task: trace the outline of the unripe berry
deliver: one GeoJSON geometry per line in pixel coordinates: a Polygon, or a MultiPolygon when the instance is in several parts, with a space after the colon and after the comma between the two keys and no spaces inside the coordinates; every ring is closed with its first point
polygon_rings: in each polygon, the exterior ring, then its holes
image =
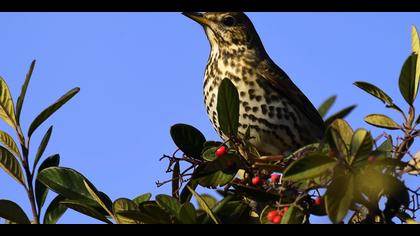
{"type": "Polygon", "coordinates": [[[227,150],[226,146],[223,145],[217,149],[215,153],[215,154],[217,157],[221,157],[225,155],[227,151],[227,150]]]}

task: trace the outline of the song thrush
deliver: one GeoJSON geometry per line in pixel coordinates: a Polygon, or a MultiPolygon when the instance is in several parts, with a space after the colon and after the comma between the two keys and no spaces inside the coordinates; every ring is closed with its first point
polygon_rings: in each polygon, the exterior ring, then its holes
{"type": "Polygon", "coordinates": [[[211,46],[211,51],[205,73],[204,84],[204,98],[208,115],[215,129],[224,140],[228,137],[220,131],[216,107],[218,87],[221,81],[225,78],[230,79],[238,90],[240,102],[240,122],[239,132],[244,134],[249,126],[251,134],[255,138],[250,140],[251,144],[261,153],[265,155],[279,155],[291,152],[302,146],[319,141],[324,136],[324,123],[318,112],[308,99],[290,79],[287,74],[270,59],[251,21],[243,12],[216,12],[198,13],[187,12],[182,13],[203,26],[211,46]]]}

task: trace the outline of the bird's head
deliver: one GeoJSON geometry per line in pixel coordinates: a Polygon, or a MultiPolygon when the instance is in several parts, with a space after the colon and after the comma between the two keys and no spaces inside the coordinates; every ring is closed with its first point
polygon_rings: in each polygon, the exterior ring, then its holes
{"type": "Polygon", "coordinates": [[[238,46],[243,46],[252,47],[261,42],[252,23],[248,17],[243,12],[208,12],[204,13],[188,12],[184,12],[183,14],[197,22],[204,27],[207,36],[212,46],[225,47],[229,47],[233,45],[238,46]]]}

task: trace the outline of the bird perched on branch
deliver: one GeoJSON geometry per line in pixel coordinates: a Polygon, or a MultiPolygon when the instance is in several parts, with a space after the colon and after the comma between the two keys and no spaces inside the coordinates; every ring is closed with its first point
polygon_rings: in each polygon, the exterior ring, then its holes
{"type": "Polygon", "coordinates": [[[316,109],[308,99],[290,79],[286,73],[270,59],[251,21],[243,12],[214,12],[200,13],[184,12],[183,14],[197,22],[203,27],[211,46],[211,51],[205,72],[204,83],[204,99],[208,115],[214,127],[221,137],[226,140],[228,137],[220,130],[216,106],[219,84],[224,78],[228,78],[236,87],[239,94],[240,104],[239,133],[244,133],[250,127],[251,136],[256,137],[249,142],[262,154],[271,156],[289,153],[305,145],[317,142],[323,138],[325,128],[323,120],[316,109]]]}

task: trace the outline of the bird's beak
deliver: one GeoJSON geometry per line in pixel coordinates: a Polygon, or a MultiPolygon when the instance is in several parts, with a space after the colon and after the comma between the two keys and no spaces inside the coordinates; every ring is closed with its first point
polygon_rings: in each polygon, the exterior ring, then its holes
{"type": "Polygon", "coordinates": [[[207,18],[206,19],[202,13],[192,12],[183,12],[182,14],[197,22],[198,23],[203,26],[208,26],[209,24],[209,20],[207,18]]]}

